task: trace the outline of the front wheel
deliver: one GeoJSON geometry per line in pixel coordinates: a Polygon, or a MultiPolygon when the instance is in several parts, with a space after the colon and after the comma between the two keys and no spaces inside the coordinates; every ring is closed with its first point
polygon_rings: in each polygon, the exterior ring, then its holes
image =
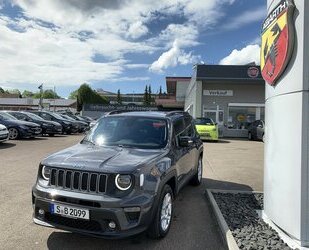
{"type": "Polygon", "coordinates": [[[173,214],[173,192],[170,186],[169,185],[165,185],[160,196],[159,204],[153,221],[150,226],[148,230],[148,235],[149,237],[154,239],[158,239],[162,238],[166,236],[170,228],[173,214]]]}
{"type": "Polygon", "coordinates": [[[195,175],[192,177],[191,184],[195,186],[196,186],[200,185],[202,181],[203,171],[203,165],[202,156],[200,156],[198,163],[197,171],[195,175]]]}
{"type": "Polygon", "coordinates": [[[9,138],[10,140],[14,140],[18,139],[19,135],[19,131],[15,128],[10,128],[9,131],[9,138]]]}

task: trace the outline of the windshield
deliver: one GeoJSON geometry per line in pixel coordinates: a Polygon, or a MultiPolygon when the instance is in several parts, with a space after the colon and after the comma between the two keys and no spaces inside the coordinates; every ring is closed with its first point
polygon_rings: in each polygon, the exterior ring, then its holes
{"type": "Polygon", "coordinates": [[[75,120],[71,117],[67,115],[61,115],[62,117],[71,121],[77,121],[75,120]]]}
{"type": "Polygon", "coordinates": [[[3,120],[16,120],[18,119],[13,116],[5,112],[1,112],[0,114],[0,118],[3,120]]]}
{"type": "Polygon", "coordinates": [[[124,116],[118,116],[114,117],[106,117],[101,119],[93,128],[85,138],[82,143],[91,143],[95,145],[102,146],[106,145],[111,146],[135,147],[138,148],[151,148],[156,149],[165,147],[167,143],[168,134],[167,133],[167,124],[166,120],[162,119],[140,117],[124,116]]]}
{"type": "Polygon", "coordinates": [[[37,115],[32,113],[25,112],[24,114],[26,114],[26,115],[34,120],[46,121],[44,119],[37,115]]]}
{"type": "Polygon", "coordinates": [[[50,113],[50,115],[54,116],[56,118],[61,120],[66,119],[64,118],[58,114],[56,113],[50,113]]]}
{"type": "Polygon", "coordinates": [[[213,125],[215,124],[212,119],[208,118],[196,118],[195,120],[195,124],[198,125],[213,125]]]}

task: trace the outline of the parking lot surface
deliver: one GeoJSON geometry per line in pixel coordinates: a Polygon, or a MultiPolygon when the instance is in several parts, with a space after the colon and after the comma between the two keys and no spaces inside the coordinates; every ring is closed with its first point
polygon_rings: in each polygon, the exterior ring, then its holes
{"type": "MultiPolygon", "coordinates": [[[[211,172],[206,169],[203,184],[199,187],[186,186],[177,198],[175,204],[175,212],[171,229],[168,235],[165,239],[158,241],[149,239],[143,234],[137,237],[131,239],[121,240],[107,240],[89,237],[35,225],[32,221],[31,190],[36,178],[38,165],[41,159],[50,154],[59,150],[75,144],[81,140],[82,136],[73,135],[69,136],[43,137],[31,140],[10,141],[0,145],[0,199],[1,197],[0,210],[1,214],[0,219],[1,230],[0,239],[0,249],[225,249],[217,223],[210,206],[204,195],[205,189],[208,182],[214,185],[222,182],[215,180],[210,180],[209,177],[218,173],[213,171],[214,174],[208,176],[211,172]]],[[[204,159],[205,165],[208,161],[213,163],[211,151],[213,147],[219,147],[220,143],[215,144],[207,143],[205,147],[209,149],[209,158],[204,159]]],[[[215,169],[212,164],[212,169],[215,169]]]]}
{"type": "Polygon", "coordinates": [[[216,143],[208,143],[204,144],[204,149],[206,153],[204,159],[204,165],[206,168],[204,174],[206,178],[206,187],[209,188],[223,189],[246,190],[263,191],[263,177],[264,155],[264,143],[260,141],[249,141],[245,139],[223,139],[216,143]]]}

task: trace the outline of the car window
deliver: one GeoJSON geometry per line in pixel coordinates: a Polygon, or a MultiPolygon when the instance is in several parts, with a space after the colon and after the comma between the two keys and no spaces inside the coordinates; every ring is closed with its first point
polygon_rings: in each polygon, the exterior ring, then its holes
{"type": "Polygon", "coordinates": [[[177,119],[173,122],[174,132],[176,136],[180,135],[184,130],[185,129],[184,122],[183,118],[178,118],[180,119],[177,119]]]}
{"type": "Polygon", "coordinates": [[[52,120],[52,118],[49,114],[45,113],[41,113],[40,115],[43,119],[48,120],[52,120]]]}
{"type": "Polygon", "coordinates": [[[122,116],[110,116],[108,117],[101,118],[82,142],[83,143],[91,142],[93,144],[100,146],[108,145],[111,146],[115,145],[116,146],[132,147],[143,148],[164,148],[166,145],[168,136],[167,121],[164,119],[150,118],[144,117],[122,116]]]}
{"type": "Polygon", "coordinates": [[[17,120],[15,117],[7,113],[3,112],[1,112],[0,115],[1,119],[4,120],[17,120]]]}
{"type": "Polygon", "coordinates": [[[195,121],[195,125],[213,125],[215,124],[211,118],[196,118],[195,121]]]}

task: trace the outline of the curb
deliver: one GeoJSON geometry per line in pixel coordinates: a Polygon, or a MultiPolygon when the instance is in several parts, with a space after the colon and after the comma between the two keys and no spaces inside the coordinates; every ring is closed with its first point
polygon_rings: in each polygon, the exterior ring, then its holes
{"type": "Polygon", "coordinates": [[[215,200],[212,194],[212,191],[217,192],[220,190],[206,189],[206,192],[211,204],[220,227],[221,231],[222,234],[226,244],[230,250],[239,250],[239,248],[233,236],[231,231],[230,231],[226,222],[215,200]]]}

